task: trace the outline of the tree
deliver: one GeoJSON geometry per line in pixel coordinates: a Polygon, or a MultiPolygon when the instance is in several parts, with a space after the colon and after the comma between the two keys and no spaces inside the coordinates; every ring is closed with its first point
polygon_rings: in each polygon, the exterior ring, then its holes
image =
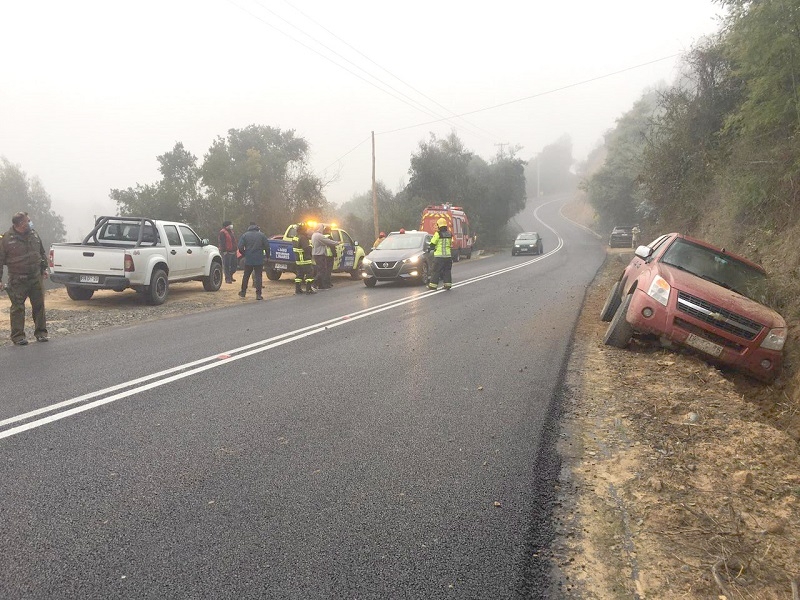
{"type": "Polygon", "coordinates": [[[303,138],[296,137],[293,130],[284,131],[266,126],[251,125],[243,129],[229,129],[227,138],[216,138],[205,157],[200,169],[201,181],[208,190],[208,206],[215,222],[221,222],[224,216],[240,228],[253,219],[264,227],[281,230],[287,223],[313,217],[319,218],[328,208],[323,192],[324,186],[320,179],[311,173],[307,164],[309,145],[303,138]]]}
{"type": "Polygon", "coordinates": [[[185,149],[182,143],[177,142],[172,150],[158,156],[159,170],[162,176],[161,180],[155,184],[145,185],[138,184],[125,190],[115,189],[110,190],[110,196],[117,204],[120,215],[136,216],[190,223],[199,228],[206,225],[203,212],[198,210],[201,193],[199,187],[199,177],[196,157],[185,149]]]}
{"type": "Polygon", "coordinates": [[[0,160],[0,215],[5,215],[10,226],[12,216],[17,212],[27,211],[46,247],[51,243],[64,241],[66,233],[62,217],[56,214],[51,208],[51,199],[38,177],[29,178],[20,166],[11,163],[3,156],[0,160]]]}

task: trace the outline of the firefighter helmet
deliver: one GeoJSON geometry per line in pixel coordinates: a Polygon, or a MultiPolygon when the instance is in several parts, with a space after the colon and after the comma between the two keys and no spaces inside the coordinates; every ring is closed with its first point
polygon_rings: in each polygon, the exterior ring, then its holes
{"type": "Polygon", "coordinates": [[[447,225],[447,223],[446,219],[442,218],[439,218],[437,221],[437,227],[439,228],[448,226],[447,225]]]}

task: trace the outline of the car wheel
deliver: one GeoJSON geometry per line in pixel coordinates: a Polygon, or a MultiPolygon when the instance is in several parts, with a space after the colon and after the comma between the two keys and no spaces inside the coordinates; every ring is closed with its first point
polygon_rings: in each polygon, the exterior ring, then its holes
{"type": "Polygon", "coordinates": [[[419,279],[419,285],[427,285],[430,280],[430,276],[429,267],[427,262],[423,261],[421,271],[422,271],[421,275],[419,279]]]}
{"type": "Polygon", "coordinates": [[[632,295],[628,294],[617,309],[609,326],[604,336],[604,344],[619,348],[626,348],[634,332],[633,327],[627,322],[626,317],[631,301],[632,295]]]}
{"type": "Polygon", "coordinates": [[[514,252],[512,249],[511,254],[512,257],[516,255],[515,250],[514,252]]]}
{"type": "Polygon", "coordinates": [[[366,287],[371,288],[375,287],[377,282],[376,278],[372,277],[367,277],[369,278],[364,278],[363,281],[366,287]]]}
{"type": "Polygon", "coordinates": [[[539,242],[537,249],[538,249],[538,254],[543,254],[543,246],[542,242],[539,242]]]}
{"type": "Polygon", "coordinates": [[[601,321],[608,322],[612,320],[615,313],[621,302],[619,294],[620,281],[617,281],[612,287],[603,307],[600,315],[601,321]]]}
{"type": "Polygon", "coordinates": [[[274,269],[267,269],[265,272],[268,279],[268,280],[273,281],[277,281],[281,278],[282,272],[274,269]]]}
{"type": "Polygon", "coordinates": [[[353,280],[357,280],[361,278],[360,274],[361,266],[361,261],[359,261],[350,272],[351,279],[353,280]]]}
{"type": "Polygon", "coordinates": [[[147,303],[153,305],[160,305],[164,303],[168,294],[169,282],[166,274],[162,269],[157,269],[152,273],[151,282],[147,289],[146,298],[147,303]]]}
{"type": "Polygon", "coordinates": [[[223,276],[223,272],[221,264],[218,262],[214,262],[211,264],[209,276],[203,278],[202,282],[205,291],[212,292],[216,292],[221,288],[223,276]]]}
{"type": "Polygon", "coordinates": [[[67,293],[69,298],[74,301],[84,301],[89,300],[93,296],[94,290],[89,288],[85,288],[73,286],[66,286],[67,293]]]}

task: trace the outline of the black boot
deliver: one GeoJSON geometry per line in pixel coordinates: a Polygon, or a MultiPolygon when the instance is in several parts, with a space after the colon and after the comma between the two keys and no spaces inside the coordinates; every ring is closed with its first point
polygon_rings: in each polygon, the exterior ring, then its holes
{"type": "Polygon", "coordinates": [[[312,287],[312,283],[311,282],[307,282],[306,285],[306,293],[309,294],[313,294],[317,293],[315,289],[312,287]]]}
{"type": "Polygon", "coordinates": [[[301,283],[296,282],[295,293],[296,294],[302,294],[303,292],[302,288],[301,283]]]}

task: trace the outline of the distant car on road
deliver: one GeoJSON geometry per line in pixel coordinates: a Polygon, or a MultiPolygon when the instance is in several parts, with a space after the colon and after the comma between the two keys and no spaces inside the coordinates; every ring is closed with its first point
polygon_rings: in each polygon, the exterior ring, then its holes
{"type": "Polygon", "coordinates": [[[380,281],[408,281],[423,285],[428,283],[432,266],[432,253],[428,251],[430,242],[433,236],[425,231],[409,230],[400,230],[388,234],[363,260],[361,264],[361,276],[365,285],[372,288],[380,281]]]}
{"type": "Polygon", "coordinates": [[[612,248],[629,248],[633,247],[634,235],[634,228],[637,226],[631,225],[625,225],[623,226],[615,226],[610,235],[608,245],[612,248]]]}
{"type": "Polygon", "coordinates": [[[536,232],[524,232],[517,235],[511,250],[511,255],[514,256],[522,254],[534,254],[538,255],[543,253],[543,244],[540,235],[536,232]]]}
{"type": "Polygon", "coordinates": [[[782,316],[762,303],[766,290],[767,275],[763,268],[747,259],[702,241],[677,233],[670,233],[659,237],[648,245],[638,247],[633,258],[612,288],[601,312],[601,320],[611,322],[604,336],[604,344],[625,349],[635,334],[656,336],[664,346],[678,345],[701,353],[709,362],[742,370],[760,380],[770,382],[779,374],[783,360],[782,354],[787,335],[787,325],[782,316]]]}

